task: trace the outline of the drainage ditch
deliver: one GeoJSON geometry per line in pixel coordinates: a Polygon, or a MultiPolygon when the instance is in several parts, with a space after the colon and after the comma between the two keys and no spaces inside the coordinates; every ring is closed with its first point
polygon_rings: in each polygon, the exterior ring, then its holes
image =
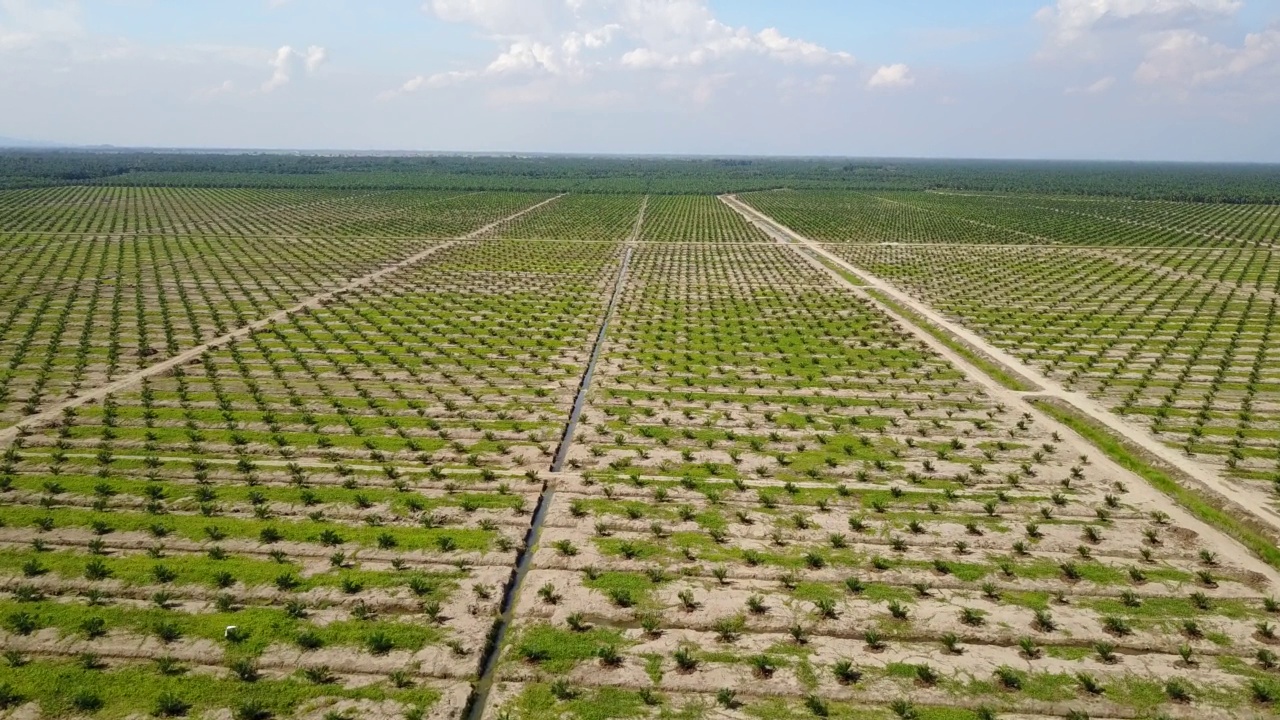
{"type": "MultiPolygon", "coordinates": [[[[551,478],[544,480],[543,487],[514,569],[503,596],[500,612],[489,634],[481,666],[480,676],[469,699],[465,716],[470,720],[481,720],[494,682],[501,648],[512,621],[515,601],[530,567],[541,530],[554,495],[551,478]]],[[[570,415],[550,468],[551,473],[561,472],[571,446],[576,428],[590,388],[596,365],[603,347],[610,322],[625,286],[633,248],[627,247],[621,262],[613,291],[574,400],[570,415]]]]}

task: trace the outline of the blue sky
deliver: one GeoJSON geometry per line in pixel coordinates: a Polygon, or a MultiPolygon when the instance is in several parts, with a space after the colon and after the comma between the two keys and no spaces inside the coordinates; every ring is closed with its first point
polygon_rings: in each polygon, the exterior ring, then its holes
{"type": "Polygon", "coordinates": [[[1280,3],[1276,0],[894,0],[0,0],[0,136],[79,144],[441,150],[1280,161],[1280,3]]]}

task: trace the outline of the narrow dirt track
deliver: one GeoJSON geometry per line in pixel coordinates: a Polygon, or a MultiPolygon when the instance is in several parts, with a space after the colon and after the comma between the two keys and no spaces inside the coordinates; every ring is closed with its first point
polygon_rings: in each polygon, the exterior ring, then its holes
{"type": "Polygon", "coordinates": [[[111,394],[125,390],[148,378],[166,373],[179,366],[197,359],[206,351],[224,346],[300,312],[317,308],[337,297],[375,283],[385,276],[415,264],[459,242],[476,239],[499,225],[561,199],[562,193],[478,229],[462,237],[446,241],[375,271],[350,281],[334,289],[309,297],[294,305],[266,316],[252,323],[193,347],[161,362],[144,368],[106,384],[89,389],[82,394],[55,404],[0,431],[0,445],[11,443],[23,429],[38,426],[57,419],[64,410],[101,400],[111,394]]]}
{"type": "Polygon", "coordinates": [[[639,240],[645,220],[648,205],[650,197],[649,195],[645,195],[642,200],[635,223],[631,232],[626,241],[629,244],[633,244],[639,240]]]}
{"type": "MultiPolygon", "coordinates": [[[[885,281],[841,259],[810,240],[745,204],[730,194],[720,198],[750,222],[815,265],[824,269],[848,287],[869,299],[983,387],[990,396],[1009,407],[1031,414],[1040,422],[1055,428],[1065,437],[1078,439],[1077,445],[1096,452],[1096,448],[1028,402],[1029,397],[1057,398],[1169,465],[1248,512],[1275,531],[1280,532],[1280,515],[1269,504],[1263,493],[1229,483],[1213,468],[1186,457],[1145,432],[1129,424],[1083,393],[1071,391],[988,342],[977,334],[939,314],[930,307],[885,281]],[[930,334],[864,291],[868,287],[881,292],[1000,363],[1016,371],[1040,386],[1040,391],[1021,392],[1008,389],[996,382],[967,360],[949,349],[930,334]],[[867,287],[860,287],[847,281],[818,260],[819,256],[831,264],[861,279],[867,287]]],[[[1115,465],[1116,472],[1132,475],[1115,465]]],[[[1139,479],[1144,487],[1157,492],[1145,482],[1139,479]]]]}

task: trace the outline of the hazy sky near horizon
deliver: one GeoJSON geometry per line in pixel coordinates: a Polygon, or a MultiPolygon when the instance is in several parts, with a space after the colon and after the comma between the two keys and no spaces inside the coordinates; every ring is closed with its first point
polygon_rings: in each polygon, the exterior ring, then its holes
{"type": "Polygon", "coordinates": [[[0,0],[0,136],[72,144],[182,147],[1056,158],[1280,162],[1280,0],[272,0],[0,0]]]}

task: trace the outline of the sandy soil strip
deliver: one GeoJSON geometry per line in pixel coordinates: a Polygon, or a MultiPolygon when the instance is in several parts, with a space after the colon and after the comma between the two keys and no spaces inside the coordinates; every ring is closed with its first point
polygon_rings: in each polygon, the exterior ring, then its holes
{"type": "Polygon", "coordinates": [[[1153,503],[1176,509],[1180,522],[1198,528],[1206,540],[1225,548],[1224,553],[1249,565],[1273,580],[1280,575],[1218,531],[1196,519],[1138,476],[1111,462],[1088,442],[1026,401],[1026,397],[1052,397],[1068,403],[1097,422],[1164,462],[1255,516],[1262,523],[1280,532],[1280,514],[1271,507],[1263,493],[1230,484],[1213,469],[1184,456],[1150,435],[1132,426],[1083,393],[1070,391],[966,328],[941,316],[930,307],[879,278],[851,265],[820,246],[743,203],[731,194],[720,198],[750,222],[795,251],[816,267],[821,268],[843,285],[876,303],[880,308],[954,365],[963,370],[970,379],[983,387],[991,398],[1021,413],[1029,413],[1039,422],[1056,430],[1069,441],[1074,451],[1089,455],[1095,463],[1105,464],[1112,475],[1131,477],[1153,503]],[[1041,391],[1023,393],[1005,388],[929,334],[878,301],[864,289],[849,282],[809,253],[815,254],[863,280],[867,287],[874,288],[976,348],[998,362],[1016,370],[1043,387],[1041,391]]]}
{"type": "MultiPolygon", "coordinates": [[[[318,308],[337,297],[373,284],[388,275],[415,264],[455,244],[459,241],[452,239],[346,283],[339,287],[307,298],[297,304],[266,316],[259,320],[189,349],[164,361],[147,367],[109,383],[89,390],[78,396],[60,402],[38,413],[26,417],[0,432],[0,445],[8,444],[25,428],[34,427],[57,419],[65,409],[99,401],[110,395],[130,388],[147,378],[163,374],[179,366],[197,359],[208,350],[224,346],[301,312],[318,308]]],[[[564,195],[557,195],[465,235],[458,240],[472,240],[482,235],[498,225],[533,211],[557,200],[564,195]]]]}
{"type": "Polygon", "coordinates": [[[472,240],[480,237],[503,224],[519,218],[554,202],[567,195],[562,193],[524,209],[514,214],[495,221],[461,237],[462,240],[472,240]]]}
{"type": "Polygon", "coordinates": [[[627,238],[626,243],[631,244],[637,242],[641,234],[646,215],[648,205],[650,197],[649,195],[645,195],[642,200],[632,232],[627,238]]]}

